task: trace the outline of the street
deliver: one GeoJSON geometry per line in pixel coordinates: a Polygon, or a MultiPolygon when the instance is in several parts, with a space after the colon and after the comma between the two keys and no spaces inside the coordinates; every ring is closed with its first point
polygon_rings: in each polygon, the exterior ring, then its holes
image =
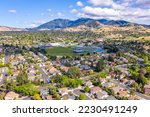
{"type": "MultiPolygon", "coordinates": [[[[111,82],[115,84],[120,86],[120,87],[128,90],[129,92],[130,90],[131,89],[127,86],[123,84],[120,84],[120,82],[114,79],[111,79],[111,82]]],[[[145,95],[138,92],[135,92],[135,96],[136,95],[146,100],[150,100],[150,97],[146,96],[145,95]]]]}

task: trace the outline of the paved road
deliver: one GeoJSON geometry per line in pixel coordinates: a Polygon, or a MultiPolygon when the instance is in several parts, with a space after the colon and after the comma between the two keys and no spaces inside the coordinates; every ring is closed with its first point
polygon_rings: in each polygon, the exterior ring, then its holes
{"type": "MultiPolygon", "coordinates": [[[[79,96],[81,94],[86,94],[80,90],[82,89],[76,89],[72,92],[77,96],[79,96]]],[[[89,96],[85,95],[86,96],[86,100],[92,100],[89,96]]]]}
{"type": "Polygon", "coordinates": [[[48,83],[49,77],[41,67],[39,67],[39,71],[41,72],[42,76],[44,79],[44,83],[48,83]]]}
{"type": "MultiPolygon", "coordinates": [[[[123,88],[128,90],[129,91],[130,91],[130,87],[127,86],[123,84],[120,84],[120,82],[114,79],[110,81],[113,82],[113,83],[118,85],[123,88]]],[[[146,96],[145,95],[138,92],[135,92],[135,96],[136,95],[146,100],[150,100],[150,97],[146,96]]]]}
{"type": "Polygon", "coordinates": [[[8,53],[6,49],[4,52],[4,65],[8,63],[8,53]]]}
{"type": "MultiPolygon", "coordinates": [[[[8,53],[5,49],[4,54],[4,59],[3,63],[5,66],[8,62],[8,53]]],[[[3,81],[5,77],[4,73],[3,72],[2,78],[0,80],[0,86],[4,85],[3,84],[3,81]]]]}
{"type": "MultiPolygon", "coordinates": [[[[113,82],[113,83],[118,85],[124,89],[128,89],[126,90],[130,91],[130,87],[127,86],[123,84],[120,84],[120,82],[114,79],[110,81],[113,82]]],[[[150,100],[150,97],[146,96],[145,95],[138,92],[135,92],[135,96],[136,95],[146,100],[150,100]]],[[[85,81],[87,81],[91,79],[93,79],[91,78],[97,75],[98,75],[98,73],[90,76],[80,78],[85,81]]]]}

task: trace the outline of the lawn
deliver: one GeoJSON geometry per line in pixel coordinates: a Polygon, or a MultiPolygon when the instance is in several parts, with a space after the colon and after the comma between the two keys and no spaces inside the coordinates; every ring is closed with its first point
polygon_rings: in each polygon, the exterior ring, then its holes
{"type": "Polygon", "coordinates": [[[55,47],[51,48],[47,48],[46,51],[48,55],[53,56],[76,56],[78,55],[74,53],[72,48],[64,47],[55,47]]]}

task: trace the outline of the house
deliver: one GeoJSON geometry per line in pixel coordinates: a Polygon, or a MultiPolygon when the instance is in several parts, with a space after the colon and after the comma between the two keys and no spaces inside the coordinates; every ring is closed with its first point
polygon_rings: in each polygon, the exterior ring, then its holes
{"type": "Polygon", "coordinates": [[[129,80],[127,84],[127,85],[131,86],[130,85],[136,81],[133,80],[129,80]]]}
{"type": "Polygon", "coordinates": [[[49,74],[57,74],[61,72],[54,67],[53,66],[49,66],[47,70],[49,74]]]}
{"type": "Polygon", "coordinates": [[[122,89],[118,86],[116,87],[109,88],[111,89],[109,90],[115,94],[120,93],[118,92],[122,89]]]}
{"type": "Polygon", "coordinates": [[[75,95],[70,95],[66,94],[62,96],[62,100],[75,100],[76,96],[75,98],[75,95]]]}
{"type": "Polygon", "coordinates": [[[60,87],[59,92],[61,95],[62,96],[66,94],[68,94],[68,88],[61,88],[60,87]]]}
{"type": "Polygon", "coordinates": [[[99,100],[103,100],[107,98],[108,96],[107,92],[102,91],[104,92],[99,92],[95,94],[95,98],[97,98],[99,100]]]}
{"type": "Polygon", "coordinates": [[[85,81],[84,86],[88,86],[89,88],[93,87],[93,85],[91,81],[87,81],[89,82],[86,82],[85,81]]]}
{"type": "Polygon", "coordinates": [[[103,83],[102,86],[104,88],[109,88],[114,86],[116,84],[109,82],[105,83],[103,83]]]}
{"type": "Polygon", "coordinates": [[[65,72],[68,72],[69,68],[70,67],[60,66],[60,69],[65,72]]]}
{"type": "Polygon", "coordinates": [[[125,78],[125,74],[118,75],[121,76],[118,78],[122,79],[125,78]]]}
{"type": "Polygon", "coordinates": [[[131,96],[127,99],[130,100],[144,100],[144,99],[136,95],[132,96],[131,96]]]}
{"type": "Polygon", "coordinates": [[[93,87],[90,89],[90,93],[93,94],[95,94],[102,91],[102,89],[101,88],[97,86],[98,87],[93,87]]]}
{"type": "Polygon", "coordinates": [[[128,84],[129,80],[125,78],[124,78],[120,80],[122,81],[121,82],[124,84],[128,84]]]}
{"type": "Polygon", "coordinates": [[[102,78],[100,79],[101,83],[102,84],[103,84],[107,82],[107,79],[106,78],[102,78]]]}
{"type": "Polygon", "coordinates": [[[128,91],[126,90],[121,90],[118,92],[118,96],[121,97],[130,97],[130,95],[128,91]]]}
{"type": "Polygon", "coordinates": [[[11,75],[11,77],[12,79],[16,79],[20,72],[19,70],[14,70],[11,75]]]}
{"type": "Polygon", "coordinates": [[[85,70],[90,70],[90,67],[87,65],[80,65],[79,68],[85,70]]]}
{"type": "Polygon", "coordinates": [[[150,84],[146,85],[145,85],[143,89],[145,94],[150,94],[150,84]]]}
{"type": "Polygon", "coordinates": [[[35,74],[31,73],[28,74],[28,78],[30,81],[34,81],[35,77],[35,74]]]}
{"type": "Polygon", "coordinates": [[[40,95],[42,98],[43,99],[45,99],[45,96],[49,94],[49,88],[47,87],[39,87],[40,95]]]}
{"type": "Polygon", "coordinates": [[[45,98],[47,100],[52,100],[53,99],[51,95],[46,95],[45,98]]]}
{"type": "Polygon", "coordinates": [[[15,100],[19,98],[19,94],[16,93],[11,91],[12,92],[9,92],[6,94],[4,99],[7,100],[15,100]]]}

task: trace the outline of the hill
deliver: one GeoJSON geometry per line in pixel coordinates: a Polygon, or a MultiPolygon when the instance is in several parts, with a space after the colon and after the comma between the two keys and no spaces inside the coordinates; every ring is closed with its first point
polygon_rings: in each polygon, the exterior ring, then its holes
{"type": "Polygon", "coordinates": [[[13,27],[1,26],[0,25],[0,29],[1,33],[3,31],[25,31],[25,29],[17,28],[13,27]]]}

